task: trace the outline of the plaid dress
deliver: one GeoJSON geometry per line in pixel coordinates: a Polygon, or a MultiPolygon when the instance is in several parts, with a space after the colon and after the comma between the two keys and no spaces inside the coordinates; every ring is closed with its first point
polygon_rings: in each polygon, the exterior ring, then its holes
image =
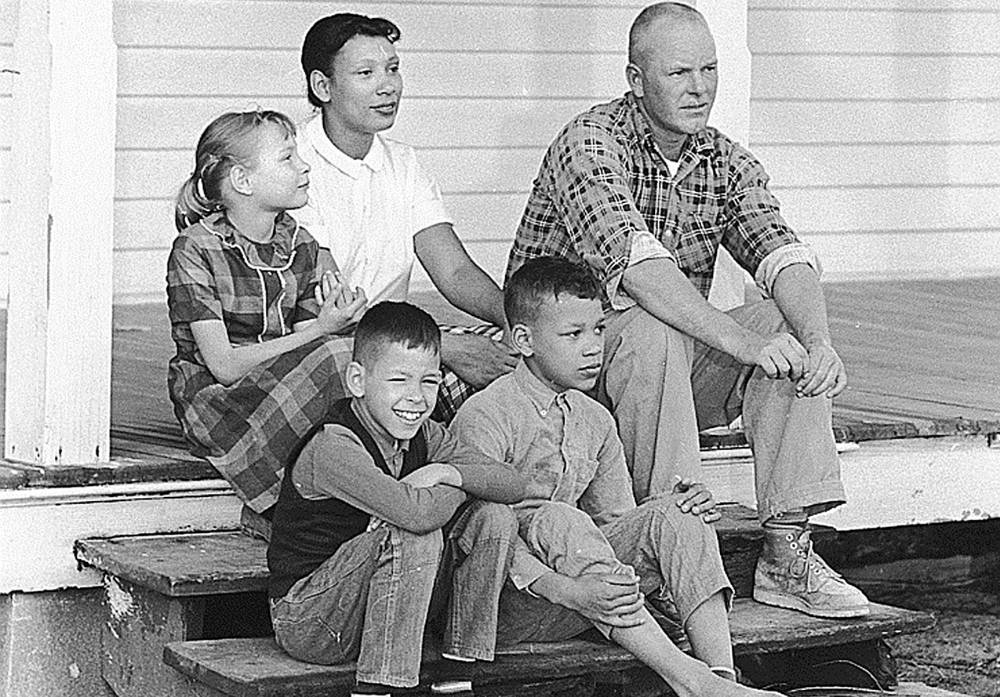
{"type": "Polygon", "coordinates": [[[318,339],[260,364],[231,386],[219,384],[206,366],[192,335],[190,323],[202,320],[223,320],[233,345],[256,343],[290,334],[295,323],[315,318],[319,310],[314,298],[317,242],[286,213],[276,221],[274,238],[267,245],[249,242],[219,212],[182,231],[174,241],[167,265],[168,307],[176,353],[169,363],[168,386],[175,413],[194,454],[208,459],[232,485],[240,497],[259,513],[274,505],[287,459],[314,425],[324,419],[329,405],[346,395],[341,378],[343,366],[350,360],[350,339],[318,339]]]}

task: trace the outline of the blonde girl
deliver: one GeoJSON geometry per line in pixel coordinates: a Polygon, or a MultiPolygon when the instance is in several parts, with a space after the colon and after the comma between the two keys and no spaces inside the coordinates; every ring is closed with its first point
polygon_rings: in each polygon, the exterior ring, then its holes
{"type": "Polygon", "coordinates": [[[346,395],[340,376],[344,351],[331,338],[350,331],[367,306],[364,293],[343,287],[334,271],[317,280],[317,242],[285,212],[306,205],[309,168],[296,152],[294,124],[285,116],[272,110],[222,114],[207,127],[197,145],[195,168],[177,196],[175,221],[178,231],[167,264],[168,307],[176,353],[169,363],[168,386],[174,409],[194,454],[205,457],[223,474],[250,508],[266,515],[276,499],[283,469],[309,431],[324,420],[328,406],[346,395]]]}

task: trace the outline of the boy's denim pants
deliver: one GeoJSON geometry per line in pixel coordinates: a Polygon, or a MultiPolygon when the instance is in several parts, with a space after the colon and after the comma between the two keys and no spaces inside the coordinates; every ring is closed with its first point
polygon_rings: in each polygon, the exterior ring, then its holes
{"type": "Polygon", "coordinates": [[[508,506],[474,500],[463,506],[445,529],[419,535],[382,523],[350,540],[311,574],[297,582],[282,599],[271,600],[271,616],[277,643],[294,658],[312,663],[333,664],[357,660],[356,680],[398,687],[412,687],[418,684],[425,626],[437,580],[439,594],[447,599],[443,652],[490,661],[494,655],[499,596],[507,573],[517,528],[513,513],[508,506]]]}

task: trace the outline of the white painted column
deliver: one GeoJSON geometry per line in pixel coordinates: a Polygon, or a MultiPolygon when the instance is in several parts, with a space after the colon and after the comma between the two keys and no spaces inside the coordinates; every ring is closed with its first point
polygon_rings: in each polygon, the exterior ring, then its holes
{"type": "MultiPolygon", "coordinates": [[[[751,77],[751,59],[747,37],[748,0],[698,0],[691,3],[705,16],[714,35],[719,63],[719,87],[710,123],[728,136],[744,145],[748,145],[749,131],[751,77]]],[[[725,250],[720,250],[709,300],[714,305],[722,309],[728,309],[744,304],[744,286],[747,276],[725,250]]]]}
{"type": "Polygon", "coordinates": [[[12,207],[8,234],[9,274],[5,414],[5,456],[9,459],[46,465],[87,463],[109,459],[113,220],[117,67],[112,28],[112,0],[20,0],[15,49],[16,74],[13,81],[12,207]]]}

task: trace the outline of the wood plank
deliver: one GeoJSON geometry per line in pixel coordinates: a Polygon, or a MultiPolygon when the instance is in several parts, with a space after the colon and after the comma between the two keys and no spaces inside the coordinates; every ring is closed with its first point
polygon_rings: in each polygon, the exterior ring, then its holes
{"type": "MultiPolygon", "coordinates": [[[[272,639],[225,639],[174,643],[165,648],[164,661],[181,672],[233,697],[279,695],[292,691],[300,697],[323,694],[336,685],[349,685],[353,678],[354,665],[318,666],[295,661],[277,647],[272,639]]],[[[873,604],[871,617],[863,620],[820,620],[790,611],[760,605],[748,600],[738,600],[731,615],[734,651],[739,657],[770,651],[799,650],[815,646],[871,640],[904,632],[919,631],[933,625],[931,615],[873,604]]],[[[565,642],[523,644],[499,652],[494,663],[477,663],[476,683],[486,685],[509,682],[512,676],[531,676],[535,679],[627,669],[638,664],[633,656],[619,647],[596,641],[576,640],[565,642]]]]}
{"type": "Polygon", "coordinates": [[[266,560],[266,543],[238,532],[165,535],[145,535],[104,539],[80,539],[73,549],[78,561],[170,597],[186,597],[260,590],[265,589],[268,576],[266,560]]]}
{"type": "Polygon", "coordinates": [[[936,102],[931,100],[916,102],[883,101],[838,103],[834,109],[826,102],[765,101],[754,98],[751,108],[751,149],[761,145],[800,144],[908,143],[919,142],[942,143],[995,143],[1000,141],[1000,101],[936,102]]]}
{"type": "Polygon", "coordinates": [[[965,144],[961,143],[903,143],[874,145],[861,142],[841,145],[798,145],[776,146],[758,145],[753,148],[754,153],[765,165],[774,186],[808,186],[814,188],[841,186],[849,187],[868,186],[990,185],[1000,183],[1000,172],[995,164],[1000,158],[1000,143],[965,144]]]}
{"type": "Polygon", "coordinates": [[[819,196],[816,190],[776,184],[773,190],[782,202],[782,212],[793,227],[805,234],[814,231],[825,233],[864,233],[870,231],[946,230],[965,229],[972,231],[995,230],[1000,219],[1000,185],[931,187],[888,186],[876,188],[854,187],[836,187],[823,190],[819,196]]]}
{"type": "MultiPolygon", "coordinates": [[[[387,16],[402,29],[401,46],[422,50],[434,50],[446,46],[453,51],[507,51],[516,46],[521,51],[538,51],[560,46],[586,46],[591,51],[621,51],[629,26],[637,13],[638,5],[574,4],[570,7],[550,7],[532,4],[497,6],[493,4],[446,2],[382,2],[365,5],[366,14],[387,16]]],[[[203,46],[226,47],[264,46],[282,49],[298,49],[308,28],[319,18],[338,11],[357,11],[356,5],[342,2],[323,3],[262,0],[254,2],[254,12],[246,12],[242,3],[229,0],[187,6],[180,11],[170,2],[134,1],[115,8],[116,41],[123,46],[203,46]]]]}
{"type": "Polygon", "coordinates": [[[108,223],[113,212],[116,49],[112,37],[112,1],[104,0],[80,6],[51,1],[21,4],[17,42],[39,50],[19,52],[21,74],[16,85],[17,120],[11,162],[18,173],[11,196],[13,214],[8,228],[19,231],[8,239],[9,254],[19,262],[9,267],[5,401],[18,407],[4,411],[5,458],[44,465],[106,461],[110,456],[109,429],[110,424],[112,263],[113,231],[108,223]],[[82,83],[72,71],[87,73],[91,79],[82,83]],[[81,274],[81,259],[86,259],[86,272],[81,274]]]}
{"type": "MultiPolygon", "coordinates": [[[[459,51],[447,44],[425,51],[413,48],[408,40],[398,45],[406,97],[489,98],[526,97],[552,97],[602,99],[625,89],[626,46],[624,36],[614,52],[598,53],[577,42],[537,53],[523,47],[494,50],[459,51]]],[[[304,76],[300,68],[300,46],[256,52],[240,48],[217,48],[210,45],[203,48],[123,47],[120,53],[119,94],[126,96],[201,96],[244,98],[256,96],[301,98],[304,94],[304,76]],[[187,69],[194,64],[200,65],[197,71],[187,69]]]]}
{"type": "MultiPolygon", "coordinates": [[[[136,585],[150,588],[169,597],[203,596],[265,589],[267,584],[266,544],[237,531],[227,532],[126,536],[104,539],[81,539],[73,548],[78,561],[136,585]]],[[[729,575],[738,595],[749,595],[752,589],[753,569],[763,537],[753,510],[737,507],[725,507],[725,519],[717,525],[721,548],[729,575]]]]}
{"type": "MultiPolygon", "coordinates": [[[[421,166],[434,177],[445,194],[515,192],[521,193],[526,197],[545,151],[537,147],[506,146],[499,143],[488,147],[416,148],[421,166]]],[[[180,184],[193,166],[193,151],[189,149],[171,150],[119,150],[116,161],[119,174],[116,184],[116,198],[130,201],[160,199],[173,201],[180,184]]],[[[129,230],[129,234],[118,234],[118,247],[149,246],[163,243],[162,233],[152,232],[144,234],[131,224],[135,215],[119,213],[115,224],[129,230]]],[[[4,152],[0,150],[0,167],[4,162],[4,152]]]]}
{"type": "Polygon", "coordinates": [[[163,648],[167,643],[201,637],[205,598],[182,599],[170,598],[143,587],[112,578],[105,578],[105,591],[103,602],[107,620],[102,624],[101,643],[101,674],[117,697],[189,697],[190,693],[184,679],[162,663],[163,648]]]}
{"type": "Polygon", "coordinates": [[[849,9],[875,11],[899,11],[930,10],[942,12],[985,11],[992,12],[996,10],[995,0],[752,0],[749,4],[751,11],[762,10],[781,10],[796,9],[810,11],[836,9],[844,10],[849,9]]]}
{"type": "Polygon", "coordinates": [[[986,53],[997,47],[997,38],[1000,34],[1000,11],[962,11],[939,10],[901,12],[884,9],[869,12],[856,7],[823,9],[806,12],[797,9],[755,9],[750,27],[750,46],[753,53],[765,52],[779,46],[782,53],[821,53],[834,54],[879,52],[894,53],[942,54],[986,53]]]}
{"type": "Polygon", "coordinates": [[[784,50],[775,54],[756,54],[753,63],[753,94],[756,99],[791,100],[853,101],[860,98],[867,100],[923,100],[932,94],[936,99],[983,100],[1000,98],[1000,84],[983,84],[981,75],[1000,74],[1000,55],[989,52],[1000,47],[1000,43],[993,37],[989,44],[969,47],[984,53],[977,55],[910,55],[894,53],[875,55],[845,55],[834,53],[787,54],[784,50]]]}
{"type": "MultiPolygon", "coordinates": [[[[393,138],[424,147],[481,146],[511,145],[545,147],[568,120],[593,105],[596,100],[585,98],[494,99],[490,98],[462,99],[405,97],[398,120],[391,132],[393,138]]],[[[117,100],[119,120],[117,142],[118,148],[139,149],[180,149],[192,152],[199,136],[206,125],[222,112],[260,107],[280,110],[299,122],[310,114],[310,108],[304,97],[246,98],[201,96],[196,98],[122,97],[117,100]]],[[[985,123],[979,125],[978,134],[991,126],[985,123]]],[[[610,100],[625,91],[607,95],[610,100]]],[[[0,100],[0,118],[3,105],[0,100]]]]}
{"type": "MultiPolygon", "coordinates": [[[[997,276],[1000,272],[1000,231],[996,228],[986,228],[979,230],[954,230],[870,233],[838,232],[834,233],[801,231],[801,237],[813,247],[822,261],[826,283],[861,281],[909,280],[947,276],[958,279],[980,276],[997,276]]],[[[874,347],[876,342],[866,344],[874,347]]]]}

